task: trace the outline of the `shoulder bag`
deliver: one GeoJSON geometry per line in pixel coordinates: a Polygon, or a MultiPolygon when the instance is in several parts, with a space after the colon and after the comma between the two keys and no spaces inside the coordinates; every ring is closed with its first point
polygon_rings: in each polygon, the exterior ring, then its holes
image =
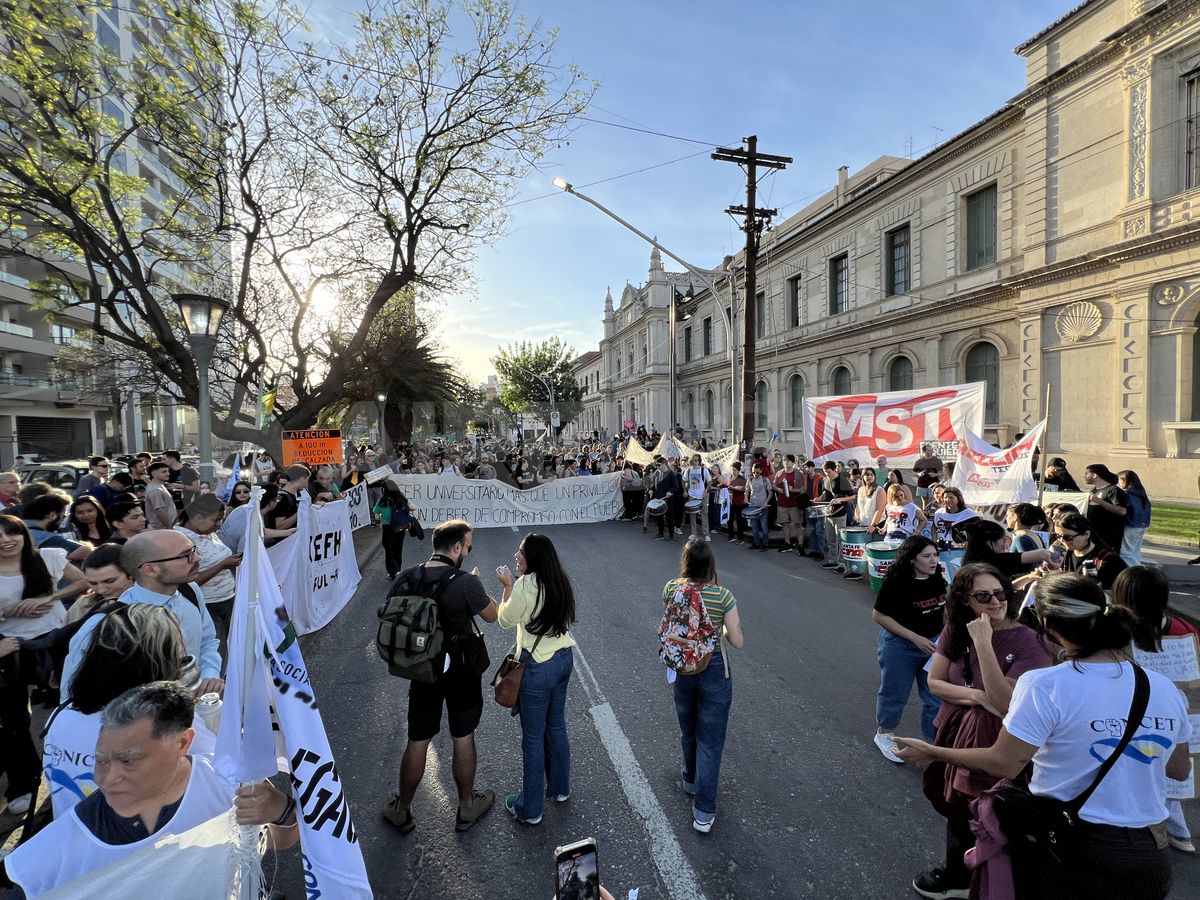
{"type": "Polygon", "coordinates": [[[1149,678],[1141,667],[1132,663],[1135,680],[1134,692],[1123,735],[1111,754],[1101,765],[1089,787],[1074,799],[1067,801],[1032,794],[1027,787],[1014,785],[996,790],[993,795],[994,811],[1015,857],[1035,860],[1040,864],[1075,867],[1087,842],[1085,827],[1079,815],[1080,811],[1127,748],[1139,723],[1145,714],[1150,694],[1149,678]]]}
{"type": "MultiPolygon", "coordinates": [[[[504,708],[515,709],[519,700],[519,691],[526,663],[520,659],[521,649],[518,641],[513,651],[506,655],[493,678],[492,684],[494,688],[496,702],[504,708]]],[[[530,652],[532,656],[544,635],[539,635],[530,652]]]]}

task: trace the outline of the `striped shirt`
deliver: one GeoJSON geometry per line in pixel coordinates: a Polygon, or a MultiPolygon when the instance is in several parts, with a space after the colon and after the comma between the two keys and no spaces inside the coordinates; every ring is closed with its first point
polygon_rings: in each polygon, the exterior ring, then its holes
{"type": "MultiPolygon", "coordinates": [[[[717,633],[721,634],[722,627],[725,615],[736,607],[736,600],[734,596],[728,589],[715,584],[705,584],[700,591],[707,615],[717,633]]],[[[672,580],[664,586],[662,597],[664,604],[671,601],[680,582],[679,580],[672,580]]],[[[720,652],[720,641],[715,652],[720,652]]]]}

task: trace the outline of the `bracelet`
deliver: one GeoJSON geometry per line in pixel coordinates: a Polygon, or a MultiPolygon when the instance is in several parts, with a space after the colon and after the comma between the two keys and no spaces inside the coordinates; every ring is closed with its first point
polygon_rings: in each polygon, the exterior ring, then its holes
{"type": "MultiPolygon", "coordinates": [[[[285,826],[285,820],[295,811],[295,802],[294,798],[289,796],[284,810],[278,818],[270,824],[278,826],[285,826]]],[[[293,817],[293,821],[287,825],[296,825],[295,817],[293,817]]]]}

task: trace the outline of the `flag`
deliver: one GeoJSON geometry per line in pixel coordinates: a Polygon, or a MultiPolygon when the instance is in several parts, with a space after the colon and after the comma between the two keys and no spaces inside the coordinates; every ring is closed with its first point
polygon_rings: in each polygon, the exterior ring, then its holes
{"type": "Polygon", "coordinates": [[[223,502],[228,503],[232,497],[233,487],[240,478],[241,474],[241,462],[242,456],[241,452],[235,452],[232,470],[221,497],[223,502]]]}
{"type": "Polygon", "coordinates": [[[260,398],[259,409],[260,407],[260,416],[259,425],[260,429],[265,429],[270,425],[273,412],[278,393],[278,382],[273,382],[264,388],[260,398]]]}
{"type": "Polygon", "coordinates": [[[973,506],[981,506],[1016,503],[1036,499],[1037,491],[1031,468],[1032,458],[1046,424],[1044,419],[1033,427],[1019,442],[1006,449],[995,447],[968,428],[963,429],[964,438],[960,444],[958,460],[950,483],[962,492],[967,503],[973,506]]]}

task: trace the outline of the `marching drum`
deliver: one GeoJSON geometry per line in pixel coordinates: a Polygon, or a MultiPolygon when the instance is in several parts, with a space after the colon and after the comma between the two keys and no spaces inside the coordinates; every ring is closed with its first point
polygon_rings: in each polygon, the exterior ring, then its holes
{"type": "Polygon", "coordinates": [[[646,508],[650,515],[656,517],[664,515],[666,513],[668,505],[666,499],[653,499],[647,502],[646,508]]]}
{"type": "Polygon", "coordinates": [[[847,572],[861,575],[867,573],[866,545],[872,542],[873,536],[867,527],[847,527],[839,530],[842,560],[847,572]]]}
{"type": "Polygon", "coordinates": [[[684,511],[688,514],[699,513],[702,509],[704,502],[702,499],[688,499],[684,505],[684,511]]]}
{"type": "Polygon", "coordinates": [[[809,507],[806,513],[807,518],[812,519],[820,519],[827,518],[830,514],[832,507],[830,504],[817,504],[809,507]]]}

